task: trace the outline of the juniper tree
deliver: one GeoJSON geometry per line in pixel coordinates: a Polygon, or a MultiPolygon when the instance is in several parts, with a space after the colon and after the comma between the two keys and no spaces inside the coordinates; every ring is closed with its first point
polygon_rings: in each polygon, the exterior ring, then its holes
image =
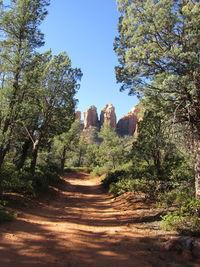
{"type": "Polygon", "coordinates": [[[28,94],[33,90],[35,90],[33,80],[34,71],[33,64],[36,49],[40,47],[44,44],[44,37],[39,28],[40,23],[42,22],[47,14],[47,7],[49,3],[49,0],[11,0],[7,6],[1,5],[0,27],[1,35],[0,45],[1,49],[0,56],[1,65],[2,63],[0,82],[1,87],[0,91],[1,97],[0,126],[0,168],[2,164],[5,156],[8,151],[9,151],[12,138],[13,138],[14,129],[19,119],[21,111],[28,94]]]}
{"type": "Polygon", "coordinates": [[[32,103],[30,101],[29,105],[32,106],[31,110],[35,110],[34,118],[30,117],[30,120],[27,121],[26,131],[32,142],[32,155],[31,170],[34,174],[37,157],[39,148],[54,137],[68,131],[70,128],[75,116],[75,109],[77,101],[74,96],[79,88],[78,81],[82,78],[82,73],[80,69],[71,67],[71,61],[65,52],[53,56],[50,51],[45,54],[46,62],[41,62],[44,70],[40,73],[39,82],[39,86],[40,90],[37,91],[37,95],[34,95],[32,103]],[[33,121],[36,123],[31,124],[29,123],[33,121]]]}
{"type": "Polygon", "coordinates": [[[117,81],[122,83],[121,90],[128,89],[130,94],[139,94],[159,97],[162,102],[163,110],[171,114],[176,122],[189,125],[194,140],[196,159],[196,197],[200,199],[200,96],[200,4],[198,0],[117,0],[119,8],[121,14],[118,27],[119,34],[115,41],[114,48],[119,60],[119,64],[116,68],[116,73],[117,81]]]}

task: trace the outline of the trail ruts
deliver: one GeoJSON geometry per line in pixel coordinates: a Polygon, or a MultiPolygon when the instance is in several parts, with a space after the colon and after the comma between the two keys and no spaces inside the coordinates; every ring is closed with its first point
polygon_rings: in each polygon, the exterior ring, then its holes
{"type": "Polygon", "coordinates": [[[166,240],[166,236],[145,228],[145,218],[139,217],[137,210],[129,209],[116,201],[113,201],[112,197],[103,192],[98,178],[90,179],[86,173],[74,173],[63,176],[63,185],[61,189],[57,189],[57,197],[48,201],[38,202],[35,207],[23,209],[18,218],[14,221],[0,226],[0,266],[4,267],[42,266],[55,267],[79,266],[112,267],[129,266],[133,267],[158,266],[198,266],[197,260],[194,262],[188,261],[180,255],[173,254],[164,250],[162,241],[166,240]]]}

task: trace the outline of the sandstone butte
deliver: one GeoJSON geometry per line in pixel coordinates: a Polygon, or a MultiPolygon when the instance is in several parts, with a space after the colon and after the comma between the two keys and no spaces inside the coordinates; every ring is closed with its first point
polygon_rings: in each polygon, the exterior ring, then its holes
{"type": "Polygon", "coordinates": [[[97,127],[99,126],[98,116],[97,112],[97,108],[93,105],[89,107],[86,111],[85,113],[84,111],[84,129],[87,129],[92,126],[97,127]]]}
{"type": "Polygon", "coordinates": [[[117,133],[122,136],[125,135],[131,135],[131,136],[135,133],[138,120],[138,119],[135,113],[135,109],[134,109],[120,119],[117,124],[117,133]]]}
{"type": "Polygon", "coordinates": [[[113,105],[111,104],[107,104],[101,112],[100,119],[100,124],[101,126],[105,123],[109,125],[114,129],[116,128],[116,120],[117,122],[116,116],[115,109],[113,105]]]}
{"type": "MultiPolygon", "coordinates": [[[[137,107],[137,106],[125,115],[117,122],[115,110],[114,106],[112,104],[108,104],[102,109],[100,117],[100,121],[98,118],[97,108],[93,105],[88,108],[84,113],[84,121],[83,126],[84,130],[88,129],[92,127],[96,127],[98,129],[105,123],[109,124],[113,129],[116,129],[117,133],[122,136],[125,135],[137,135],[137,124],[141,119],[139,115],[141,109],[137,107]]],[[[81,119],[81,113],[80,111],[76,111],[76,119],[81,119]]]]}

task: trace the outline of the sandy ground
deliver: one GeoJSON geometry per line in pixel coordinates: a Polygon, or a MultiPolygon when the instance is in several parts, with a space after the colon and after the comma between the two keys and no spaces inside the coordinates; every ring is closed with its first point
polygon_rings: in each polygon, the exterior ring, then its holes
{"type": "Polygon", "coordinates": [[[106,266],[117,267],[122,267],[135,266],[140,267],[151,266],[160,267],[171,266],[175,267],[182,266],[200,266],[199,258],[188,259],[182,255],[174,252],[170,252],[165,250],[163,245],[169,238],[173,237],[173,233],[168,234],[160,231],[156,221],[156,216],[152,214],[149,208],[137,201],[131,200],[129,195],[115,199],[102,191],[98,177],[91,180],[86,173],[73,173],[65,175],[61,188],[57,190],[56,196],[37,203],[31,207],[23,208],[20,212],[18,218],[14,221],[0,226],[0,267],[31,266],[66,267],[87,266],[102,267],[106,266]]]}

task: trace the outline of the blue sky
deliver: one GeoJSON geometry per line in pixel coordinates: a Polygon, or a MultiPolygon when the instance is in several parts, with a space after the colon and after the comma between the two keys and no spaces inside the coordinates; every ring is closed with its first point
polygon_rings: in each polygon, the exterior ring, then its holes
{"type": "Polygon", "coordinates": [[[128,96],[128,92],[119,92],[120,85],[116,83],[114,71],[114,66],[117,65],[117,58],[113,50],[113,45],[114,39],[117,34],[117,29],[118,17],[117,6],[115,0],[51,0],[51,4],[49,8],[49,13],[42,25],[42,30],[45,35],[46,44],[45,49],[51,48],[54,54],[56,54],[62,51],[66,51],[71,59],[73,67],[80,67],[84,75],[81,82],[81,88],[76,96],[79,101],[77,109],[83,112],[91,105],[95,105],[99,113],[106,104],[111,103],[115,106],[118,119],[131,110],[133,106],[137,103],[137,98],[132,96],[128,96]]]}

